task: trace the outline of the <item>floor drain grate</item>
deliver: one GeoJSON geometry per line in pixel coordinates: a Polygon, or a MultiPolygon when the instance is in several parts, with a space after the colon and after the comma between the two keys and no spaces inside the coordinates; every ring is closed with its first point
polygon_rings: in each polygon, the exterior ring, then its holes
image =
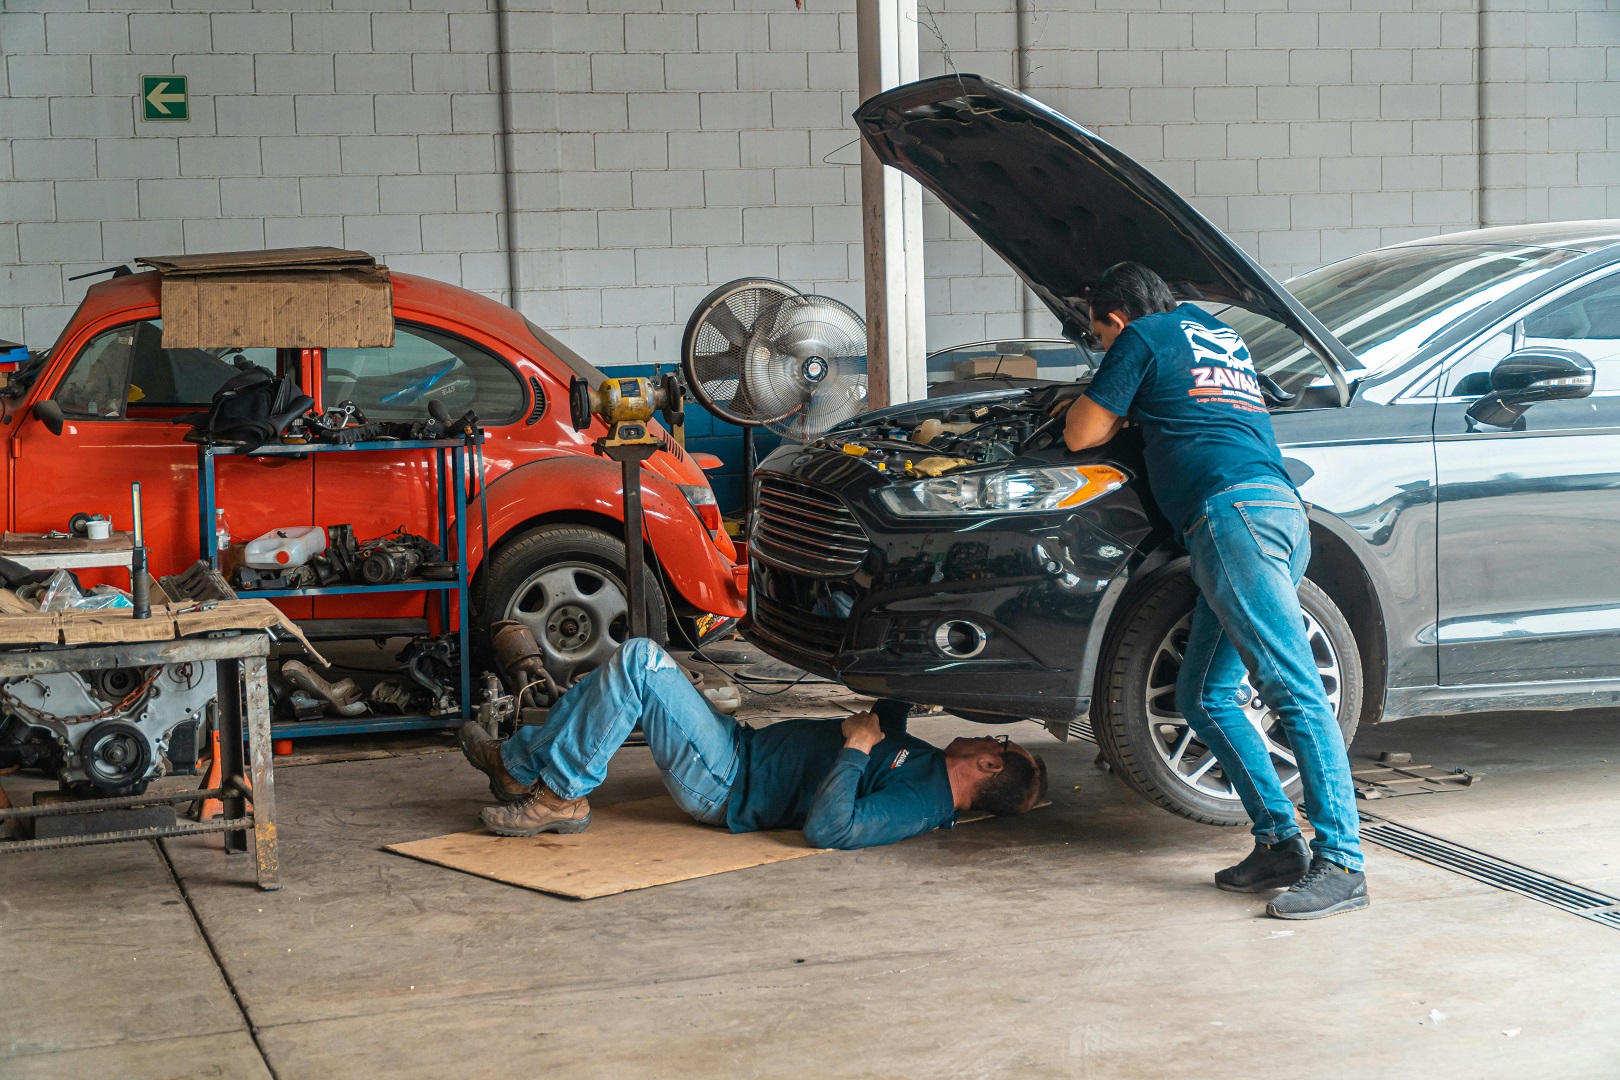
{"type": "Polygon", "coordinates": [[[1620,898],[1488,854],[1402,824],[1372,815],[1362,814],[1362,839],[1427,863],[1506,891],[1512,892],[1604,925],[1620,929],[1620,898]]]}

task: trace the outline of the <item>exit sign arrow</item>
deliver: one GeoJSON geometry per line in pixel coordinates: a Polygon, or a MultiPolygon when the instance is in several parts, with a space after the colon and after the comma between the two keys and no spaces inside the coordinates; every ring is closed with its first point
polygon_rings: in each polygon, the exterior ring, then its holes
{"type": "Polygon", "coordinates": [[[142,75],[140,84],[143,119],[147,121],[177,120],[182,121],[189,119],[189,99],[186,76],[174,75],[142,75]]]}

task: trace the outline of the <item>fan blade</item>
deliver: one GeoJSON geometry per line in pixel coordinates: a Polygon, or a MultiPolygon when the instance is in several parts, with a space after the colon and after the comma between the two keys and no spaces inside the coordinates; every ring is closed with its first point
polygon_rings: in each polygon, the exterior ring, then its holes
{"type": "Polygon", "coordinates": [[[739,347],[745,344],[749,336],[749,327],[730,310],[731,298],[716,306],[707,319],[707,325],[715,330],[733,347],[739,347]]]}

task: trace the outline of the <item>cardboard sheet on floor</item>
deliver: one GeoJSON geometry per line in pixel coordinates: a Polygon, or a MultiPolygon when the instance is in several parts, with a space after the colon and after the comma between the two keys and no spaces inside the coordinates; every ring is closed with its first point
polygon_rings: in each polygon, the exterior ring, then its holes
{"type": "Polygon", "coordinates": [[[812,855],[826,849],[811,848],[797,830],[738,834],[696,823],[668,798],[662,796],[594,808],[588,831],[570,835],[543,834],[530,838],[499,837],[481,829],[386,846],[385,850],[502,882],[575,899],[594,898],[812,855]]]}
{"type": "MultiPolygon", "coordinates": [[[[574,899],[590,899],[819,854],[832,849],[812,848],[797,829],[738,834],[696,823],[665,796],[593,808],[592,822],[587,832],[569,835],[542,834],[531,838],[499,837],[482,829],[385,846],[388,851],[501,882],[574,899]]],[[[958,825],[985,820],[990,815],[969,813],[959,818],[958,825]]]]}

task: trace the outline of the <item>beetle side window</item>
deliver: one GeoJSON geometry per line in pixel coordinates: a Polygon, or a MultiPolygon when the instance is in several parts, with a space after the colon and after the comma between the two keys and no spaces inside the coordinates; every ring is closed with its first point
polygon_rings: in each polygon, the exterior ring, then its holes
{"type": "Polygon", "coordinates": [[[426,418],[428,401],[438,399],[453,418],[473,409],[482,425],[506,424],[521,417],[527,400],[520,376],[492,354],[472,344],[428,328],[397,326],[393,348],[326,349],[323,376],[323,399],[327,410],[351,400],[369,420],[416,420],[426,418]]]}
{"type": "Polygon", "coordinates": [[[170,419],[169,414],[148,411],[206,407],[219,388],[238,371],[236,363],[243,359],[274,373],[277,361],[276,349],[163,349],[161,320],[146,320],[114,328],[97,335],[82,349],[53,396],[67,415],[108,419],[170,419]]]}

